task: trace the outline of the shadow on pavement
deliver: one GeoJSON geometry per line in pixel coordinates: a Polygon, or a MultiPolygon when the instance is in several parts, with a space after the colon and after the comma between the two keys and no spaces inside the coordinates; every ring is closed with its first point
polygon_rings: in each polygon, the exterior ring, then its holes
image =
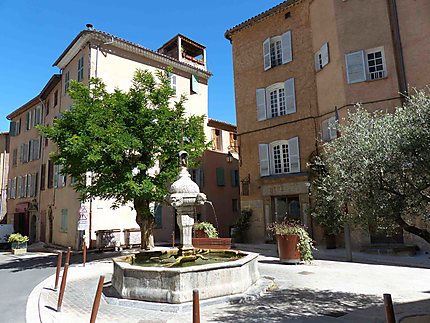
{"type": "Polygon", "coordinates": [[[306,289],[293,289],[291,290],[275,290],[265,295],[261,298],[248,303],[230,305],[229,308],[224,310],[222,314],[216,315],[213,320],[221,322],[284,322],[289,321],[312,322],[317,317],[324,317],[328,319],[332,318],[341,317],[355,310],[377,306],[383,306],[383,301],[381,297],[371,295],[357,294],[330,291],[326,290],[321,291],[306,289]]]}
{"type": "MultiPolygon", "coordinates": [[[[19,256],[7,255],[7,260],[0,264],[0,270],[10,270],[13,272],[18,272],[31,269],[39,269],[51,267],[56,267],[57,259],[57,255],[49,255],[29,253],[19,256]]],[[[123,253],[120,252],[106,251],[104,252],[92,252],[87,254],[87,262],[100,261],[108,259],[119,256],[123,253]]],[[[71,254],[70,265],[81,264],[82,262],[82,254],[71,254]]],[[[62,266],[64,266],[65,260],[65,252],[63,252],[62,266]]]]}

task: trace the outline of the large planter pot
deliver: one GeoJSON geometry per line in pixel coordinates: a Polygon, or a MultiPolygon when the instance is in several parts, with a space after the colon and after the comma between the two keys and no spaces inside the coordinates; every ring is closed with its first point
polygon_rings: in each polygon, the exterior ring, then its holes
{"type": "Polygon", "coordinates": [[[281,262],[286,263],[298,263],[301,261],[300,252],[298,248],[299,239],[299,235],[277,235],[278,252],[279,256],[281,262]]]}
{"type": "Polygon", "coordinates": [[[195,238],[208,238],[208,236],[204,230],[202,229],[196,229],[198,230],[194,230],[195,238]]]}
{"type": "Polygon", "coordinates": [[[27,252],[27,242],[21,242],[23,243],[16,242],[12,242],[11,245],[12,253],[15,255],[19,254],[23,254],[27,252]]]}

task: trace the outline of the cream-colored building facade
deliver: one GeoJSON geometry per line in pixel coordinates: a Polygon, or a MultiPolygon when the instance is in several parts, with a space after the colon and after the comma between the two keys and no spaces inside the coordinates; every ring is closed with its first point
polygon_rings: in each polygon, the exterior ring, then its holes
{"type": "MultiPolygon", "coordinates": [[[[285,215],[299,219],[309,227],[314,238],[321,242],[322,233],[309,216],[309,187],[311,179],[307,162],[324,143],[336,137],[336,131],[330,131],[329,125],[335,120],[335,108],[339,110],[340,120],[345,117],[348,110],[354,111],[357,101],[369,110],[382,109],[392,110],[401,104],[408,87],[424,88],[429,82],[430,63],[427,58],[430,48],[426,35],[430,28],[430,2],[423,0],[412,1],[302,0],[288,0],[226,31],[225,36],[232,44],[238,136],[241,143],[241,157],[240,178],[251,178],[247,188],[247,194],[241,196],[241,207],[252,210],[250,235],[253,241],[263,242],[272,239],[266,228],[273,221],[282,219],[285,215]]],[[[356,231],[353,237],[355,247],[376,241],[369,232],[356,231]]],[[[405,233],[402,238],[406,242],[423,243],[405,233]]]]}
{"type": "MultiPolygon", "coordinates": [[[[187,115],[208,115],[208,81],[211,75],[206,69],[206,50],[204,46],[182,35],[178,35],[155,51],[104,32],[96,30],[88,24],[87,29],[80,32],[59,57],[54,64],[61,72],[52,77],[38,96],[8,115],[13,133],[11,137],[11,151],[16,157],[10,167],[8,205],[8,214],[7,223],[15,223],[15,229],[30,236],[31,241],[42,241],[79,249],[84,235],[87,245],[95,245],[97,231],[106,230],[122,231],[139,228],[135,220],[135,211],[128,205],[115,210],[111,209],[112,201],[96,199],[82,203],[73,188],[72,177],[61,175],[61,165],[54,165],[49,158],[49,153],[55,150],[55,145],[41,136],[35,126],[39,124],[52,125],[54,118],[61,117],[61,113],[69,109],[73,103],[67,92],[70,80],[75,80],[88,84],[90,77],[98,77],[102,79],[110,92],[116,89],[129,90],[135,69],[149,70],[153,72],[172,67],[171,82],[178,98],[184,93],[188,99],[185,105],[187,115]]],[[[205,128],[207,138],[211,137],[211,129],[205,128]]]]}
{"type": "Polygon", "coordinates": [[[7,207],[7,191],[8,183],[9,161],[10,138],[8,132],[2,132],[0,135],[0,190],[1,188],[0,195],[0,223],[4,223],[6,219],[7,207]]]}

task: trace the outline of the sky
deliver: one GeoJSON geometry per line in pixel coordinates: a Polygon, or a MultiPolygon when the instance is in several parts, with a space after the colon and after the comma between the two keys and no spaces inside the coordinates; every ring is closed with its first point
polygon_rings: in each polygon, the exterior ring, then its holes
{"type": "Polygon", "coordinates": [[[159,1],[137,0],[119,1],[107,0],[101,1],[97,0],[87,1],[81,0],[67,1],[35,0],[0,0],[0,60],[1,64],[0,83],[0,131],[9,131],[9,123],[6,116],[39,94],[52,75],[59,72],[58,67],[52,67],[53,63],[81,30],[86,29],[85,24],[92,23],[95,29],[104,31],[151,49],[155,50],[178,33],[182,34],[206,46],[208,69],[213,75],[209,81],[209,117],[231,123],[236,124],[231,44],[223,37],[226,30],[282,2],[281,0],[246,0],[184,1],[163,0],[159,1]]]}

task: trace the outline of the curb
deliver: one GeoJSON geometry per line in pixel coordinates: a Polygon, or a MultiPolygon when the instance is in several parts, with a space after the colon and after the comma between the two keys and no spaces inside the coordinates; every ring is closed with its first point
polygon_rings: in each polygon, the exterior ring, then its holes
{"type": "Polygon", "coordinates": [[[42,321],[40,307],[40,299],[41,293],[44,287],[55,275],[52,275],[47,278],[38,284],[32,291],[29,296],[27,300],[26,307],[26,322],[29,323],[41,323],[42,321]]]}

